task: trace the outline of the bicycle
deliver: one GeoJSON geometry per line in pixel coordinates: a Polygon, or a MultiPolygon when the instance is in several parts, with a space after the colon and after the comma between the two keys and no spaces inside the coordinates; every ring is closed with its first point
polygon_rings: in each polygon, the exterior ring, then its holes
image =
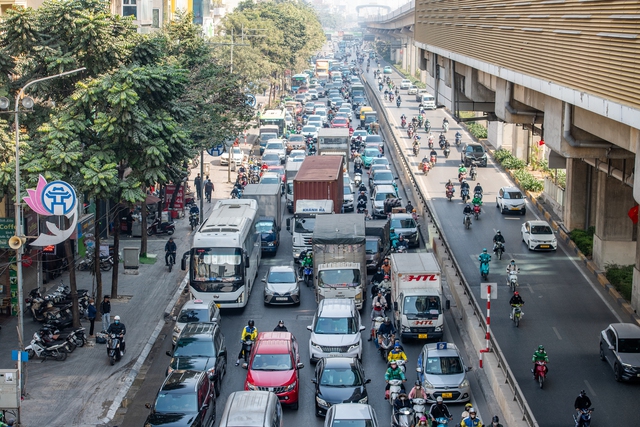
{"type": "Polygon", "coordinates": [[[173,265],[175,264],[175,260],[176,254],[175,252],[171,252],[170,254],[169,252],[168,263],[168,267],[170,273],[172,270],[173,265]]]}

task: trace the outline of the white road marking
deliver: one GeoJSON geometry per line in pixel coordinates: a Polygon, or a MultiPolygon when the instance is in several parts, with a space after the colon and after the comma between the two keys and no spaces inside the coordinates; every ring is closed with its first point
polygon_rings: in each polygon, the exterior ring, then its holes
{"type": "Polygon", "coordinates": [[[587,380],[584,381],[584,382],[589,391],[589,394],[593,396],[593,397],[597,396],[596,392],[595,391],[587,380]]]}
{"type": "Polygon", "coordinates": [[[559,340],[562,340],[562,338],[559,332],[556,327],[552,327],[552,328],[559,340]]]}

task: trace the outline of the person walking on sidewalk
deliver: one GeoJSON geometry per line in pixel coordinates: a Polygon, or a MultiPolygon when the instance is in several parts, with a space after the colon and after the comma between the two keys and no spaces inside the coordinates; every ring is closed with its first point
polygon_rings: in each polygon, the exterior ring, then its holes
{"type": "Polygon", "coordinates": [[[102,331],[106,331],[109,327],[111,323],[110,320],[110,316],[111,308],[110,299],[109,295],[105,295],[103,301],[100,306],[100,311],[102,314],[102,331]]]}
{"type": "Polygon", "coordinates": [[[94,336],[94,331],[95,321],[97,313],[97,309],[95,305],[95,301],[94,299],[90,299],[87,314],[87,316],[90,322],[90,327],[89,336],[92,337],[94,336]]]}
{"type": "Polygon", "coordinates": [[[202,199],[202,179],[199,172],[194,180],[194,185],[196,189],[196,195],[198,199],[202,199]]]}
{"type": "Polygon", "coordinates": [[[212,192],[214,191],[214,185],[212,181],[210,180],[208,176],[207,177],[205,183],[204,189],[205,191],[205,196],[207,203],[211,203],[212,192]]]}

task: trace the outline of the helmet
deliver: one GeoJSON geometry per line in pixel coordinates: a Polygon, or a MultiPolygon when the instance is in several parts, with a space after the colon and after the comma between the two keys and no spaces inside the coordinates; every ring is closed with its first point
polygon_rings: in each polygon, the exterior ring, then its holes
{"type": "Polygon", "coordinates": [[[407,395],[405,392],[402,392],[399,394],[399,398],[405,397],[406,399],[407,395]]]}
{"type": "Polygon", "coordinates": [[[114,318],[114,321],[119,321],[120,320],[120,316],[116,315],[114,318]]]}
{"type": "Polygon", "coordinates": [[[425,421],[426,423],[427,419],[424,415],[422,416],[421,416],[419,421],[422,421],[420,422],[425,421]]]}
{"type": "Polygon", "coordinates": [[[580,396],[585,396],[586,394],[585,390],[581,390],[580,392],[580,396]]]}
{"type": "Polygon", "coordinates": [[[394,228],[390,228],[390,232],[394,233],[393,232],[396,230],[394,228]]]}
{"type": "Polygon", "coordinates": [[[395,343],[394,345],[394,349],[400,349],[401,347],[399,343],[395,343]]]}
{"type": "Polygon", "coordinates": [[[436,400],[437,403],[443,403],[443,398],[440,396],[438,396],[436,400]]]}
{"type": "Polygon", "coordinates": [[[401,239],[403,238],[403,234],[399,234],[398,238],[399,236],[399,239],[401,239]]]}
{"type": "Polygon", "coordinates": [[[500,230],[498,230],[497,229],[496,234],[501,234],[500,230]]]}
{"type": "Polygon", "coordinates": [[[485,248],[483,248],[483,253],[487,253],[487,249],[485,248]]]}
{"type": "Polygon", "coordinates": [[[313,257],[313,253],[311,252],[307,252],[306,255],[306,257],[310,257],[309,258],[313,257]]]}
{"type": "Polygon", "coordinates": [[[519,292],[518,291],[514,291],[514,295],[513,293],[514,296],[519,296],[519,292]]]}
{"type": "Polygon", "coordinates": [[[476,414],[476,412],[475,408],[471,407],[471,409],[470,407],[468,411],[470,415],[472,413],[475,414],[476,414]]]}
{"type": "Polygon", "coordinates": [[[415,386],[417,387],[421,387],[421,382],[418,380],[415,381],[415,386]]]}
{"type": "Polygon", "coordinates": [[[254,327],[255,323],[254,320],[249,320],[248,322],[248,326],[250,327],[254,327]]]}
{"type": "Polygon", "coordinates": [[[465,405],[465,410],[467,410],[467,412],[470,408],[474,407],[473,406],[470,402],[465,405]]]}
{"type": "Polygon", "coordinates": [[[493,417],[492,422],[498,423],[499,422],[499,418],[497,415],[493,417]]]}
{"type": "Polygon", "coordinates": [[[389,317],[385,317],[384,319],[384,323],[390,323],[390,321],[389,317]]]}
{"type": "Polygon", "coordinates": [[[470,207],[470,203],[468,201],[466,204],[466,207],[470,207]]]}
{"type": "Polygon", "coordinates": [[[385,275],[384,278],[384,280],[388,280],[389,279],[389,275],[385,275]]]}
{"type": "Polygon", "coordinates": [[[538,351],[544,351],[544,347],[543,345],[539,345],[538,347],[538,351]]]}
{"type": "Polygon", "coordinates": [[[284,325],[284,321],[283,320],[279,320],[278,324],[280,325],[284,325]]]}
{"type": "Polygon", "coordinates": [[[397,367],[397,361],[393,360],[391,361],[390,362],[390,366],[396,365],[397,367]]]}
{"type": "Polygon", "coordinates": [[[464,165],[462,162],[459,167],[464,167],[464,165]]]}
{"type": "Polygon", "coordinates": [[[515,264],[515,259],[511,259],[510,263],[513,264],[515,264]]]}

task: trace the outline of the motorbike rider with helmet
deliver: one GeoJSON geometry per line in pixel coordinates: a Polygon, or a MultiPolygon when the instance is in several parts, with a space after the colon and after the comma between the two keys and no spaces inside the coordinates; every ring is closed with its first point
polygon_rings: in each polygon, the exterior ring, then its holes
{"type": "Polygon", "coordinates": [[[416,380],[415,383],[414,387],[413,387],[408,395],[409,399],[419,398],[423,399],[427,399],[427,394],[422,385],[420,381],[421,380],[416,380]]]}
{"type": "Polygon", "coordinates": [[[288,332],[288,330],[286,326],[284,325],[284,321],[282,320],[280,320],[277,325],[274,329],[273,331],[276,332],[288,332]]]}
{"type": "Polygon", "coordinates": [[[518,291],[515,291],[512,296],[509,302],[512,308],[510,315],[510,319],[513,319],[516,304],[517,305],[524,305],[524,302],[518,291]]]}
{"type": "Polygon", "coordinates": [[[589,398],[586,394],[585,390],[581,390],[579,395],[576,399],[574,403],[574,408],[578,413],[575,419],[579,420],[577,427],[582,427],[581,411],[586,411],[590,409],[592,404],[589,398]]]}
{"type": "MultiPolygon", "coordinates": [[[[548,356],[545,350],[543,345],[539,345],[537,349],[534,353],[532,357],[533,368],[531,371],[533,375],[534,380],[535,378],[535,370],[536,362],[549,362],[548,356]]],[[[545,373],[548,373],[548,368],[545,364],[545,373]]]]}
{"type": "MultiPolygon", "coordinates": [[[[257,337],[258,333],[254,320],[248,320],[247,326],[243,327],[241,334],[241,344],[248,340],[255,341],[257,337]]],[[[239,366],[240,362],[244,355],[244,346],[242,346],[238,356],[235,366],[239,366]]]]}
{"type": "Polygon", "coordinates": [[[116,315],[114,318],[114,322],[109,326],[107,330],[107,334],[115,334],[120,340],[120,356],[124,355],[125,348],[125,344],[124,337],[126,333],[126,328],[124,324],[120,320],[120,316],[116,315]]]}
{"type": "Polygon", "coordinates": [[[462,175],[467,173],[467,170],[463,163],[461,163],[458,170],[458,178],[459,180],[462,175]]]}
{"type": "Polygon", "coordinates": [[[385,317],[383,322],[378,329],[377,333],[378,343],[381,344],[383,335],[388,335],[393,339],[395,336],[396,330],[394,326],[391,322],[389,318],[390,317],[385,317]]]}
{"type": "Polygon", "coordinates": [[[498,242],[502,243],[504,246],[505,241],[504,237],[502,235],[500,230],[497,230],[495,236],[494,234],[493,241],[494,245],[493,250],[495,252],[497,245],[498,242]]]}
{"type": "Polygon", "coordinates": [[[373,295],[377,295],[378,291],[377,293],[378,284],[384,280],[384,273],[381,267],[378,267],[377,271],[373,275],[371,281],[372,288],[371,290],[371,294],[373,295]]]}
{"type": "Polygon", "coordinates": [[[512,272],[514,273],[518,273],[519,271],[519,267],[516,265],[515,260],[516,259],[511,259],[509,264],[508,264],[506,268],[507,278],[507,285],[509,285],[509,276],[512,272]]]}
{"type": "Polygon", "coordinates": [[[482,206],[483,203],[481,198],[478,193],[474,193],[474,196],[470,203],[473,205],[482,206]]]}
{"type": "Polygon", "coordinates": [[[368,198],[367,200],[366,192],[364,191],[360,191],[360,195],[359,193],[357,200],[357,203],[360,204],[360,201],[363,200],[365,205],[366,205],[368,198]]]}
{"type": "Polygon", "coordinates": [[[497,415],[492,418],[492,422],[490,426],[488,427],[505,427],[500,423],[499,422],[499,418],[497,415]]]}
{"type": "Polygon", "coordinates": [[[482,198],[483,193],[483,189],[480,183],[478,182],[474,188],[474,193],[476,193],[480,194],[480,198],[482,198]]]}
{"type": "Polygon", "coordinates": [[[387,358],[388,362],[394,361],[401,360],[407,361],[407,357],[400,345],[394,344],[394,346],[392,349],[388,354],[387,358]]]}
{"type": "Polygon", "coordinates": [[[467,202],[463,210],[463,224],[465,224],[466,217],[467,215],[471,215],[473,212],[470,204],[467,202]]]}
{"type": "Polygon", "coordinates": [[[438,423],[436,421],[437,418],[446,418],[450,420],[453,418],[446,405],[445,405],[441,396],[436,397],[436,403],[432,404],[429,413],[432,423],[432,427],[437,427],[438,423]]]}
{"type": "Polygon", "coordinates": [[[311,251],[307,251],[306,255],[301,264],[304,269],[306,267],[313,268],[313,254],[311,251]]]}
{"type": "Polygon", "coordinates": [[[401,389],[401,393],[405,393],[406,391],[404,386],[404,382],[406,382],[406,377],[404,373],[398,366],[397,361],[392,361],[389,367],[385,373],[385,380],[386,384],[385,391],[385,399],[389,399],[389,390],[390,386],[389,381],[392,380],[402,380],[403,383],[400,385],[401,389]]]}
{"type": "Polygon", "coordinates": [[[387,309],[387,303],[386,299],[383,294],[382,290],[378,290],[377,294],[373,299],[372,306],[374,306],[379,303],[383,311],[387,309]]]}
{"type": "Polygon", "coordinates": [[[402,249],[405,251],[408,249],[409,245],[407,240],[405,240],[403,235],[401,234],[400,234],[397,241],[395,241],[394,248],[397,249],[402,249]]]}
{"type": "MultiPolygon", "coordinates": [[[[406,408],[412,408],[412,405],[410,399],[408,399],[407,395],[403,390],[394,401],[393,404],[394,416],[394,420],[396,419],[396,415],[401,409],[406,408]]],[[[394,421],[393,425],[396,425],[394,421]]]]}
{"type": "Polygon", "coordinates": [[[477,416],[476,410],[474,408],[470,408],[468,412],[469,412],[469,416],[463,420],[462,421],[460,425],[462,427],[482,427],[483,425],[481,421],[477,416]]]}

